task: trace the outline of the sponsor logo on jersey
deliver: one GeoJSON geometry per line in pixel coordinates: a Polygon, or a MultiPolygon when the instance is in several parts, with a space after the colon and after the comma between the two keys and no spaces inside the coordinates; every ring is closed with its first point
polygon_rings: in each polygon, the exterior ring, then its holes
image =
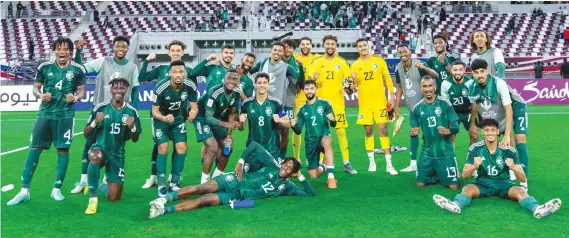
{"type": "Polygon", "coordinates": [[[436,108],[435,106],[435,114],[438,116],[440,116],[442,112],[441,108],[437,106],[436,108]]]}
{"type": "Polygon", "coordinates": [[[110,80],[116,79],[114,78],[119,78],[121,77],[121,73],[119,72],[114,72],[112,75],[111,73],[110,80]]]}
{"type": "Polygon", "coordinates": [[[324,110],[322,106],[318,106],[317,111],[320,115],[323,115],[324,110]]]}
{"type": "Polygon", "coordinates": [[[171,98],[172,97],[168,96],[164,99],[167,100],[171,100],[171,98]]]}
{"type": "Polygon", "coordinates": [[[110,118],[110,115],[108,114],[103,117],[106,119],[110,118]]]}
{"type": "Polygon", "coordinates": [[[253,109],[252,108],[251,113],[255,113],[255,110],[253,109]]]}
{"type": "Polygon", "coordinates": [[[188,98],[187,92],[182,92],[181,97],[182,100],[186,100],[187,96],[188,98]]]}
{"type": "Polygon", "coordinates": [[[269,178],[272,179],[274,176],[271,174],[269,174],[269,178]]]}
{"type": "Polygon", "coordinates": [[[74,73],[72,71],[68,71],[65,76],[68,81],[71,81],[74,77],[74,73]]]}
{"type": "Polygon", "coordinates": [[[420,115],[424,115],[425,114],[422,110],[420,114],[420,115]]]}
{"type": "Polygon", "coordinates": [[[265,109],[266,114],[269,116],[272,114],[272,108],[268,107],[265,109]]]}
{"type": "Polygon", "coordinates": [[[363,115],[362,114],[358,114],[358,119],[363,119],[363,115]]]}
{"type": "Polygon", "coordinates": [[[52,72],[51,72],[47,75],[50,76],[54,76],[52,72]]]}

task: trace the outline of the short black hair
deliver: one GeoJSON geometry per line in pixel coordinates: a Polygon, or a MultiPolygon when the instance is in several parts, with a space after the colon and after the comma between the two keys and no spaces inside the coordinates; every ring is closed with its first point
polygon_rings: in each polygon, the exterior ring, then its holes
{"type": "Polygon", "coordinates": [[[288,162],[289,161],[293,161],[293,165],[292,172],[293,174],[298,173],[299,169],[300,171],[301,165],[300,163],[296,158],[292,157],[286,157],[281,164],[284,164],[288,162]]]}
{"type": "Polygon", "coordinates": [[[221,51],[223,51],[225,49],[230,49],[235,50],[235,46],[232,44],[225,44],[221,47],[221,51]]]}
{"type": "Polygon", "coordinates": [[[226,70],[226,75],[228,75],[228,73],[238,73],[237,69],[233,68],[230,68],[226,70]]]}
{"type": "Polygon", "coordinates": [[[176,61],[172,61],[170,64],[170,68],[174,67],[175,66],[184,66],[185,68],[185,63],[181,60],[174,60],[176,61]]]}
{"type": "Polygon", "coordinates": [[[246,52],[244,57],[253,57],[251,58],[256,59],[256,55],[253,53],[248,52],[247,54],[246,52]]]}
{"type": "Polygon", "coordinates": [[[262,72],[258,73],[255,77],[254,80],[255,84],[259,78],[267,78],[265,79],[270,80],[270,78],[269,74],[268,74],[264,72],[262,72]]]}
{"type": "Polygon", "coordinates": [[[369,40],[366,38],[360,38],[356,40],[356,45],[360,42],[365,41],[366,42],[369,40]]]}
{"type": "Polygon", "coordinates": [[[421,82],[425,80],[432,80],[436,85],[436,80],[431,76],[427,74],[427,75],[422,76],[421,81],[421,82]]]}
{"type": "Polygon", "coordinates": [[[295,41],[291,39],[285,39],[281,41],[285,46],[290,46],[294,49],[298,48],[297,47],[297,45],[295,41]]]}
{"type": "Polygon", "coordinates": [[[488,119],[483,119],[481,123],[480,124],[481,127],[483,128],[487,126],[492,126],[498,128],[499,128],[499,124],[497,120],[490,118],[486,118],[488,119]]]}
{"type": "Polygon", "coordinates": [[[118,85],[119,83],[124,85],[129,88],[130,84],[127,79],[122,77],[117,77],[119,78],[115,78],[110,81],[109,84],[112,87],[118,85]]]}
{"type": "Polygon", "coordinates": [[[65,37],[59,37],[61,38],[56,39],[53,44],[52,47],[52,51],[55,51],[58,45],[66,44],[70,51],[73,53],[74,49],[74,45],[73,41],[69,38],[65,37]]]}
{"type": "Polygon", "coordinates": [[[308,40],[311,44],[312,43],[312,39],[309,37],[305,37],[307,36],[303,37],[298,41],[301,42],[304,40],[308,40]]]}
{"type": "Polygon", "coordinates": [[[274,41],[271,47],[271,49],[275,46],[279,46],[283,47],[283,49],[285,48],[285,44],[283,42],[277,41],[275,43],[274,41]]]}
{"type": "Polygon", "coordinates": [[[482,68],[485,69],[488,67],[488,63],[483,59],[475,59],[471,64],[471,70],[474,71],[482,68]]]}
{"type": "Polygon", "coordinates": [[[170,50],[171,46],[176,45],[181,46],[182,50],[185,50],[186,49],[186,45],[182,42],[178,40],[175,40],[171,42],[168,46],[168,50],[170,50]]]}
{"type": "Polygon", "coordinates": [[[409,49],[409,46],[406,44],[401,44],[397,46],[397,50],[399,50],[399,49],[404,47],[409,49]]]}
{"type": "Polygon", "coordinates": [[[463,62],[459,60],[456,61],[455,61],[451,64],[451,68],[456,65],[461,65],[466,68],[466,64],[463,62]]]}
{"type": "Polygon", "coordinates": [[[325,35],[322,40],[323,45],[327,40],[331,40],[335,41],[336,45],[338,42],[338,38],[336,36],[332,35],[325,35]]]}
{"type": "Polygon", "coordinates": [[[115,42],[120,41],[124,41],[128,44],[126,45],[130,45],[130,41],[128,37],[121,35],[117,35],[119,36],[115,36],[113,39],[112,43],[114,46],[115,42]]]}
{"type": "Polygon", "coordinates": [[[316,88],[316,84],[314,80],[311,79],[309,80],[304,81],[303,85],[305,86],[308,85],[314,85],[316,88]]]}
{"type": "Polygon", "coordinates": [[[448,43],[447,39],[444,35],[439,33],[440,34],[435,34],[437,35],[433,36],[432,42],[434,43],[435,39],[439,38],[441,39],[446,43],[448,43]]]}

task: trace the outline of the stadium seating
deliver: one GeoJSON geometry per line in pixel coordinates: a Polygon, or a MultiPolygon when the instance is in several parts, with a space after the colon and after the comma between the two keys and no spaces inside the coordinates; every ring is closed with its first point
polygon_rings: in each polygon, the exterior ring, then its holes
{"type": "Polygon", "coordinates": [[[94,1],[31,1],[29,7],[30,10],[65,10],[72,11],[70,10],[81,11],[87,11],[95,9],[98,3],[94,1]]]}
{"type": "MultiPolygon", "coordinates": [[[[115,1],[110,5],[108,6],[106,14],[111,15],[122,15],[126,14],[131,15],[163,15],[186,14],[204,14],[206,15],[213,14],[216,9],[223,9],[226,2],[222,1],[191,1],[193,2],[185,1],[174,2],[170,1],[115,1]]],[[[232,14],[231,9],[228,9],[228,13],[232,14]]]]}

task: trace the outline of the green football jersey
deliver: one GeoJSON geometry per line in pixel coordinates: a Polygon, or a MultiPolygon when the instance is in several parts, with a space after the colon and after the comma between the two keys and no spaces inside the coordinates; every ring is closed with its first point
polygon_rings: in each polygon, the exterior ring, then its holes
{"type": "Polygon", "coordinates": [[[243,174],[242,180],[239,184],[239,189],[241,197],[245,200],[252,200],[270,197],[274,197],[283,195],[306,196],[314,196],[314,192],[309,184],[306,180],[303,183],[305,187],[303,190],[298,187],[288,179],[282,180],[279,177],[280,168],[273,168],[265,167],[254,173],[249,173],[243,174]]]}
{"type": "MultiPolygon", "coordinates": [[[[149,71],[146,71],[149,61],[145,60],[144,61],[140,70],[139,75],[139,79],[138,77],[139,82],[149,82],[155,79],[159,82],[161,82],[166,79],[170,79],[169,75],[170,67],[169,65],[161,65],[157,66],[149,71]]],[[[186,77],[192,81],[197,85],[197,81],[195,77],[191,77],[192,70],[193,69],[189,67],[185,67],[187,73],[186,77]]]]}
{"type": "Polygon", "coordinates": [[[153,105],[158,106],[161,113],[165,116],[169,114],[173,115],[175,119],[173,124],[183,123],[187,117],[187,101],[193,102],[197,102],[197,88],[194,82],[184,78],[181,89],[179,91],[175,91],[169,78],[167,78],[156,85],[154,92],[153,105]]]}
{"type": "Polygon", "coordinates": [[[441,98],[444,98],[451,102],[456,113],[461,114],[470,114],[472,106],[469,97],[469,88],[475,83],[473,79],[469,77],[464,77],[461,83],[456,83],[454,79],[445,80],[441,86],[441,98]]]}
{"type": "Polygon", "coordinates": [[[453,62],[462,60],[461,59],[459,54],[447,52],[445,58],[444,63],[442,63],[438,60],[438,56],[433,56],[427,59],[425,63],[426,66],[436,71],[439,76],[436,81],[437,83],[437,95],[440,95],[442,83],[447,80],[452,80],[452,75],[447,71],[446,67],[452,64],[453,62]]]}
{"type": "Polygon", "coordinates": [[[35,83],[41,83],[43,86],[42,93],[51,93],[51,102],[41,102],[38,118],[45,119],[66,119],[73,118],[75,114],[74,103],[67,103],[66,98],[68,93],[75,94],[78,86],[85,85],[86,81],[86,70],[83,66],[72,61],[64,68],[58,66],[55,61],[49,61],[39,65],[35,80],[35,83]]]}
{"type": "Polygon", "coordinates": [[[485,141],[479,141],[471,146],[468,153],[467,160],[467,164],[474,164],[474,158],[479,157],[483,158],[482,164],[478,167],[477,171],[478,175],[477,179],[490,179],[499,180],[510,181],[509,169],[505,162],[507,158],[512,158],[515,164],[520,164],[516,151],[510,147],[503,147],[499,146],[493,154],[490,152],[484,142],[485,141]]]}
{"type": "Polygon", "coordinates": [[[201,76],[206,77],[206,89],[208,90],[216,86],[223,84],[223,80],[225,76],[227,69],[231,68],[235,68],[235,65],[232,65],[228,68],[224,67],[221,63],[218,65],[212,63],[206,60],[204,60],[195,66],[190,76],[191,77],[196,77],[201,76]]]}
{"type": "Polygon", "coordinates": [[[297,124],[292,128],[296,133],[300,133],[304,125],[306,125],[305,137],[305,141],[309,142],[319,138],[325,135],[329,135],[330,133],[328,120],[327,115],[330,114],[334,114],[331,105],[327,100],[316,98],[316,101],[312,104],[305,103],[299,110],[297,117],[297,124]]]}
{"type": "Polygon", "coordinates": [[[96,144],[104,149],[108,153],[117,158],[125,159],[125,150],[124,148],[125,142],[129,140],[131,135],[131,129],[127,126],[126,121],[128,117],[133,117],[135,122],[135,126],[138,132],[142,133],[142,128],[137,110],[129,104],[125,102],[123,107],[119,109],[115,108],[110,101],[109,101],[98,104],[94,107],[87,122],[88,127],[95,119],[98,112],[102,112],[104,115],[104,120],[98,124],[93,133],[96,137],[96,144]]]}
{"type": "Polygon", "coordinates": [[[208,89],[206,93],[198,101],[198,116],[205,118],[206,123],[210,125],[217,125],[218,121],[217,120],[227,119],[231,112],[232,108],[237,108],[238,103],[240,99],[241,90],[237,87],[235,88],[230,95],[227,95],[223,83],[212,88],[208,89]]]}
{"type": "Polygon", "coordinates": [[[241,82],[240,83],[238,86],[240,90],[244,93],[247,98],[252,97],[254,93],[254,85],[253,81],[249,76],[245,75],[242,75],[240,79],[241,82]]]}
{"type": "Polygon", "coordinates": [[[248,128],[249,128],[247,145],[252,141],[259,143],[276,158],[280,158],[280,136],[277,130],[277,124],[273,119],[274,115],[279,115],[283,110],[281,102],[275,98],[270,96],[261,104],[259,104],[255,97],[250,97],[244,101],[241,107],[241,114],[247,114],[248,128]]]}
{"type": "Polygon", "coordinates": [[[265,167],[278,168],[280,167],[280,161],[265,149],[265,147],[258,143],[252,140],[247,146],[244,152],[242,153],[241,158],[244,159],[243,172],[246,173],[252,173],[256,172],[265,167]]]}
{"type": "Polygon", "coordinates": [[[410,115],[411,119],[411,128],[420,127],[423,132],[423,139],[422,154],[437,159],[443,158],[446,156],[454,155],[453,145],[451,139],[451,135],[444,135],[440,134],[437,128],[440,126],[449,129],[458,131],[458,117],[449,101],[448,101],[437,96],[432,103],[426,103],[424,99],[415,105],[410,115]]]}

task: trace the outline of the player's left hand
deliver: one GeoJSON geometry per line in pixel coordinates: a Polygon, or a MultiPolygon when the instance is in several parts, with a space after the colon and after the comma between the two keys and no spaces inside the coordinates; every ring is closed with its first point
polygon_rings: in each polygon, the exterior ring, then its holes
{"type": "Polygon", "coordinates": [[[442,135],[448,135],[450,134],[450,130],[444,127],[440,126],[438,127],[437,128],[438,132],[442,135]]]}
{"type": "Polygon", "coordinates": [[[135,124],[134,123],[134,118],[132,117],[128,117],[126,120],[126,125],[131,129],[133,128],[135,124]]]}
{"type": "Polygon", "coordinates": [[[510,135],[504,135],[502,141],[500,143],[501,146],[506,147],[510,147],[511,145],[510,135]]]}
{"type": "Polygon", "coordinates": [[[513,159],[511,158],[507,158],[505,161],[506,165],[511,169],[513,169],[515,164],[514,163],[513,159]]]}
{"type": "Polygon", "coordinates": [[[421,62],[417,60],[416,62],[415,60],[415,67],[422,69],[425,67],[421,62]]]}
{"type": "Polygon", "coordinates": [[[298,59],[296,59],[296,65],[298,66],[302,65],[302,61],[298,59]]]}
{"type": "Polygon", "coordinates": [[[235,173],[239,182],[240,181],[242,180],[243,169],[243,166],[239,163],[238,162],[235,169],[235,173]]]}
{"type": "Polygon", "coordinates": [[[74,103],[75,101],[75,96],[72,94],[70,93],[66,95],[66,102],[70,103],[74,103]]]}
{"type": "Polygon", "coordinates": [[[273,119],[275,123],[280,123],[278,124],[282,123],[282,121],[280,117],[278,116],[280,115],[273,114],[273,119]]]}
{"type": "Polygon", "coordinates": [[[190,110],[189,113],[188,121],[191,123],[195,118],[196,117],[198,112],[194,110],[190,110]]]}

